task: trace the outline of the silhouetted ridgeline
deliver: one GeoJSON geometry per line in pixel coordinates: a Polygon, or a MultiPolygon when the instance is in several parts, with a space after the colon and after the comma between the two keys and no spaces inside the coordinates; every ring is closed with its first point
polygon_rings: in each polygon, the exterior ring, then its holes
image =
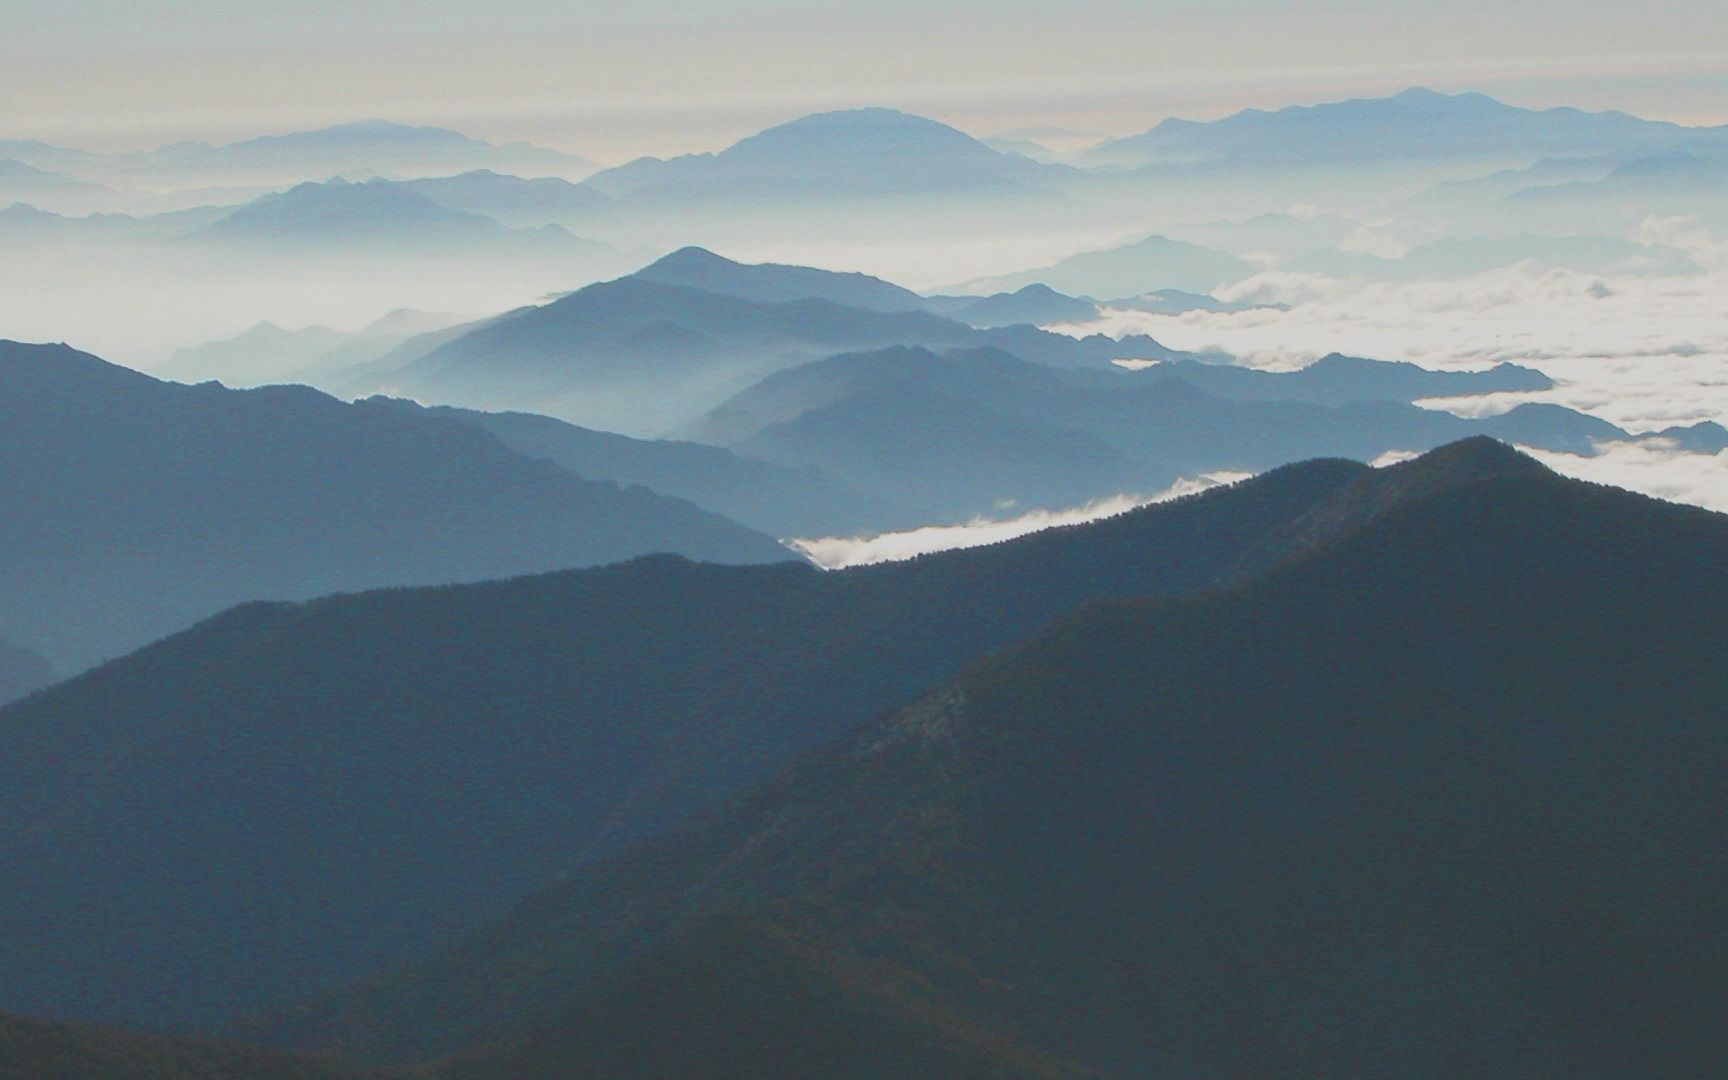
{"type": "Polygon", "coordinates": [[[1525,403],[1497,416],[1469,419],[1409,403],[1431,392],[1469,394],[1548,385],[1540,372],[1507,366],[1481,372],[1431,372],[1409,365],[1332,356],[1300,371],[1273,373],[1175,359],[1142,371],[1053,369],[994,349],[946,351],[902,347],[827,358],[772,375],[723,403],[684,430],[688,436],[787,467],[814,469],[918,511],[926,521],[954,521],[1001,513],[1000,507],[1066,507],[1126,492],[1153,494],[1182,478],[1223,470],[1255,472],[1314,456],[1340,456],[1369,461],[1391,450],[1425,450],[1477,433],[1541,448],[1593,454],[1595,440],[1628,439],[1627,433],[1603,420],[1554,405],[1525,403]]]}
{"type": "Polygon", "coordinates": [[[243,391],[163,383],[63,346],[0,345],[0,587],[0,633],[30,645],[68,672],[119,654],[244,600],[301,598],[343,590],[494,578],[671,551],[723,562],[765,562],[792,557],[770,538],[685,503],[640,489],[589,481],[511,451],[476,427],[374,405],[348,405],[302,386],[243,391]]]}
{"type": "Polygon", "coordinates": [[[421,954],[554,876],[684,818],[1091,599],[1203,590],[1342,486],[1381,475],[1351,462],[1312,462],[1193,499],[1005,544],[832,574],[799,565],[720,568],[661,556],[610,567],[472,586],[375,592],[292,605],[247,604],[0,714],[0,969],[0,1006],[116,1021],[207,1023],[268,1006],[421,954]]]}
{"type": "Polygon", "coordinates": [[[591,285],[545,305],[521,309],[442,337],[428,350],[407,349],[394,366],[382,362],[355,385],[454,405],[545,413],[587,426],[639,435],[661,435],[773,372],[836,353],[907,344],[937,348],[995,346],[1029,361],[1062,366],[1100,367],[1120,357],[1163,359],[1177,355],[1149,338],[1071,337],[1022,326],[983,330],[921,310],[882,310],[882,292],[896,288],[874,279],[792,267],[734,264],[702,253],[680,252],[636,275],[591,285]],[[864,307],[827,299],[840,294],[864,307]]]}
{"type": "Polygon", "coordinates": [[[1728,1052],[1728,937],[1715,903],[1728,881],[1712,853],[1727,843],[1728,518],[1524,469],[1435,490],[1420,476],[1393,484],[1413,495],[1329,545],[1222,593],[1095,605],[679,831],[555,885],[425,965],[329,999],[276,1031],[306,1045],[351,1045],[409,1058],[509,1033],[456,1068],[459,1076],[500,1077],[578,1067],[587,1075],[875,1075],[874,1046],[889,1045],[900,1075],[1335,1077],[1709,1075],[1728,1052]]]}
{"type": "MultiPolygon", "coordinates": [[[[427,410],[437,416],[479,425],[515,451],[530,457],[543,457],[582,477],[644,487],[689,501],[777,537],[850,535],[925,524],[930,521],[894,504],[889,498],[850,485],[810,468],[788,468],[740,455],[720,447],[673,440],[647,440],[583,428],[554,418],[526,413],[495,413],[441,406],[427,410]]],[[[412,411],[421,407],[402,399],[373,399],[412,411]]]]}

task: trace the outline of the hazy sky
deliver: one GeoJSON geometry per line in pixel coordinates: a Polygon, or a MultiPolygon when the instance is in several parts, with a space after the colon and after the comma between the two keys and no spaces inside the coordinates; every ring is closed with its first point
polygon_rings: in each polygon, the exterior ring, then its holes
{"type": "Polygon", "coordinates": [[[104,148],[135,148],[183,138],[225,139],[371,117],[454,126],[494,140],[524,138],[610,161],[643,153],[715,148],[763,126],[817,109],[882,103],[932,115],[982,135],[1025,125],[1060,125],[1127,134],[1171,114],[1207,118],[1239,109],[1383,93],[1418,84],[1449,90],[1481,89],[1519,104],[1616,108],[1689,123],[1728,123],[1728,5],[1718,0],[1662,0],[1635,8],[1570,0],[1343,0],[1295,5],[1279,0],[1149,3],[1142,0],[877,0],[851,5],[774,0],[630,0],[605,4],[551,0],[424,0],[414,3],[344,0],[0,0],[0,137],[32,137],[104,148]]]}

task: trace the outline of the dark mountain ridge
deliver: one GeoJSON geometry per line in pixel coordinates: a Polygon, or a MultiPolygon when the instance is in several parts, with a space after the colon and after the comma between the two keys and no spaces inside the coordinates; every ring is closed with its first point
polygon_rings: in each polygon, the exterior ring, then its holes
{"type": "Polygon", "coordinates": [[[248,604],[0,712],[0,952],[6,1008],[149,1025],[210,1025],[421,954],[539,883],[676,822],[1090,599],[1182,593],[1208,588],[1327,495],[1373,471],[1339,461],[1306,463],[1203,496],[996,546],[829,574],[796,564],[749,568],[694,565],[672,557],[476,586],[383,591],[296,604],[248,604]]]}
{"type": "Polygon", "coordinates": [[[1339,497],[1357,527],[1261,576],[1207,596],[1097,604],[683,829],[555,885],[425,965],[328,1000],[276,1029],[291,1040],[414,1057],[513,1032],[496,1050],[462,1059],[455,1074],[477,1078],[582,1066],[594,1076],[646,1076],[671,1059],[689,1076],[771,1075],[789,1063],[821,1075],[868,1075],[874,1039],[893,1039],[901,1075],[948,1076],[969,1050],[977,1076],[1705,1076],[1727,1051],[1728,937],[1714,913],[1724,874],[1704,853],[1728,841],[1723,790],[1728,518],[1556,477],[1478,441],[1375,476],[1379,492],[1339,497]]]}
{"type": "Polygon", "coordinates": [[[301,386],[232,391],[213,383],[192,386],[164,383],[61,345],[0,345],[0,551],[0,633],[29,643],[67,672],[124,652],[246,599],[300,599],[345,589],[472,580],[613,561],[664,549],[722,561],[771,561],[792,556],[768,537],[664,495],[587,480],[513,452],[475,427],[371,405],[350,405],[301,386]]]}

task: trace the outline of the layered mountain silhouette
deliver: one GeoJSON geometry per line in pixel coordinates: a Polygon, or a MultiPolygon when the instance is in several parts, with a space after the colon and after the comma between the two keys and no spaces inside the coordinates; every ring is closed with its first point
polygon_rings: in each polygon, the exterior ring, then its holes
{"type": "Polygon", "coordinates": [[[743,264],[698,247],[685,247],[664,257],[633,274],[636,279],[655,283],[688,287],[762,303],[775,303],[809,299],[823,300],[855,308],[884,312],[929,311],[930,302],[915,292],[865,274],[836,272],[806,267],[775,264],[743,264]]]}
{"type": "Polygon", "coordinates": [[[1085,164],[1136,167],[1152,165],[1217,163],[1290,166],[1421,162],[1439,159],[1473,162],[1531,162],[1543,157],[1609,153],[1653,153],[1690,142],[1721,139],[1721,130],[1689,128],[1615,112],[1592,113],[1570,108],[1531,110],[1508,105],[1480,93],[1446,94],[1414,87],[1388,98],[1360,99],[1266,111],[1253,108],[1211,123],[1169,119],[1146,133],[1101,144],[1080,156],[1085,164]]]}
{"type": "Polygon", "coordinates": [[[1331,541],[1234,588],[1191,598],[1098,604],[851,735],[688,827],[557,883],[428,963],[295,1013],[275,1034],[304,1044],[358,1046],[387,1057],[420,1058],[503,1038],[455,1062],[451,1075],[880,1075],[881,1052],[898,1076],[1707,1076],[1727,1050],[1728,936],[1715,913],[1725,873],[1707,854],[1728,842],[1723,790],[1728,518],[1558,478],[1481,440],[1333,489],[1331,541]]]}
{"type": "MultiPolygon", "coordinates": [[[[553,418],[527,413],[494,413],[440,406],[425,410],[438,416],[479,426],[519,453],[549,460],[582,477],[643,487],[682,499],[778,537],[837,535],[913,526],[926,520],[880,496],[860,489],[810,468],[790,469],[705,444],[668,440],[646,440],[583,428],[553,418]]],[[[378,399],[408,410],[423,408],[404,400],[378,399]]]]}
{"type": "Polygon", "coordinates": [[[356,184],[337,178],[323,183],[303,182],[284,192],[264,196],[237,209],[192,236],[206,244],[242,245],[249,251],[278,249],[300,254],[367,256],[411,254],[453,256],[476,255],[605,260],[612,250],[596,242],[579,239],[557,225],[548,225],[533,229],[510,229],[483,215],[451,209],[409,186],[374,180],[356,184]]]}
{"type": "Polygon", "coordinates": [[[115,199],[115,195],[103,187],[62,174],[41,169],[7,157],[0,151],[0,206],[28,203],[60,210],[86,210],[107,208],[115,199]]]}
{"type": "Polygon", "coordinates": [[[319,386],[350,377],[353,370],[377,360],[408,339],[426,335],[468,320],[425,312],[398,309],[353,332],[316,327],[289,330],[264,322],[236,336],[177,351],[151,373],[159,377],[184,382],[218,380],[229,386],[246,387],[295,382],[319,386]]]}
{"type": "Polygon", "coordinates": [[[927,299],[929,309],[978,327],[995,327],[1021,324],[1040,325],[1087,322],[1099,316],[1099,305],[1092,300],[1064,295],[1046,285],[1035,283],[1026,285],[1013,292],[1002,292],[986,296],[938,296],[927,299]]]}
{"type": "Polygon", "coordinates": [[[658,435],[674,429],[773,372],[836,353],[905,344],[947,347],[993,346],[1043,365],[1103,366],[1120,357],[1165,359],[1177,355],[1144,335],[1115,340],[1101,335],[1079,339],[1022,325],[983,330],[921,310],[881,310],[898,289],[878,279],[769,264],[746,266],[689,249],[670,256],[641,274],[589,286],[542,306],[525,308],[443,337],[429,350],[408,342],[400,362],[371,369],[352,387],[477,408],[539,412],[586,426],[636,435],[658,435]],[[873,306],[863,307],[826,298],[836,294],[873,306]],[[656,279],[701,280],[703,288],[656,279]]]}
{"type": "Polygon", "coordinates": [[[1343,456],[1369,462],[1392,450],[1424,450],[1480,432],[1538,448],[1589,454],[1598,442],[1630,438],[1611,423],[1558,406],[1526,403],[1497,416],[1469,419],[1408,404],[1417,397],[1542,388],[1550,384],[1539,372],[1510,366],[1477,373],[1434,373],[1409,365],[1333,356],[1297,372],[1273,373],[1181,360],[1143,370],[1060,370],[1023,361],[997,350],[948,351],[898,348],[829,358],[773,375],[721,405],[688,430],[692,437],[788,467],[815,468],[944,522],[1000,513],[1004,507],[1067,507],[1125,492],[1151,495],[1182,478],[1222,471],[1256,472],[1312,456],[1343,456]]]}
{"type": "MultiPolygon", "coordinates": [[[[457,932],[504,913],[528,889],[669,826],[770,774],[800,754],[888,710],[1091,599],[1192,593],[1229,580],[1260,551],[1289,548],[1304,516],[1351,483],[1380,475],[1356,463],[1325,461],[1284,469],[1242,484],[1088,525],[901,563],[825,573],[801,564],[721,568],[660,556],[610,567],[470,586],[373,592],[296,604],[247,604],[0,712],[0,1007],[104,1021],[200,1027],[288,1002],[376,968],[413,960],[457,932]]],[[[453,1040],[487,1019],[478,1016],[449,1030],[453,1040]]]]}
{"type": "Polygon", "coordinates": [[[476,427],[373,405],[348,405],[302,386],[249,391],[165,383],[62,346],[0,343],[0,549],[0,634],[27,642],[69,672],[122,653],[246,599],[300,599],[343,589],[487,579],[668,551],[729,562],[773,561],[790,555],[767,537],[685,503],[640,489],[584,480],[552,465],[516,454],[476,427]]]}
{"type": "Polygon", "coordinates": [[[872,108],[813,114],[757,133],[716,154],[693,154],[670,159],[644,158],[591,176],[585,183],[613,197],[642,205],[679,205],[699,201],[823,200],[1011,192],[1037,189],[1068,180],[1072,170],[997,151],[945,124],[890,109],[872,108]]]}
{"type": "Polygon", "coordinates": [[[1190,360],[1165,361],[1154,368],[1153,377],[1176,377],[1214,396],[1248,400],[1301,401],[1332,405],[1374,401],[1412,402],[1420,399],[1478,395],[1502,392],[1531,392],[1552,389],[1554,381],[1535,369],[1504,362],[1482,371],[1435,371],[1406,362],[1381,361],[1332,353],[1292,372],[1273,372],[1226,364],[1207,364],[1190,360]]]}
{"type": "Polygon", "coordinates": [[[484,216],[513,227],[529,228],[551,224],[581,223],[606,214],[613,201],[595,188],[576,184],[556,176],[527,178],[504,174],[488,169],[479,169],[452,176],[424,178],[400,182],[402,186],[423,195],[447,209],[484,216]]]}
{"type": "Polygon", "coordinates": [[[184,177],[203,183],[282,183],[340,174],[403,176],[436,176],[480,168],[542,176],[582,177],[598,167],[579,157],[520,143],[497,146],[448,129],[371,120],[288,134],[264,136],[222,145],[193,142],[165,146],[157,150],[114,157],[100,163],[105,169],[127,176],[184,177]]]}

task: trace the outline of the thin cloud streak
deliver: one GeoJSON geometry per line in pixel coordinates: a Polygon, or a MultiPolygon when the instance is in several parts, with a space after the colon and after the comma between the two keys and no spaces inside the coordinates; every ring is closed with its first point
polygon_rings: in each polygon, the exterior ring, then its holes
{"type": "Polygon", "coordinates": [[[824,570],[904,560],[940,551],[975,547],[1005,541],[1045,529],[1080,524],[1112,517],[1152,503],[1167,501],[1248,478],[1249,473],[1219,472],[1180,480],[1166,490],[1150,496],[1124,494],[1063,510],[1037,510],[1009,519],[976,518],[961,525],[929,526],[907,531],[850,537],[798,538],[786,542],[824,570]]]}

